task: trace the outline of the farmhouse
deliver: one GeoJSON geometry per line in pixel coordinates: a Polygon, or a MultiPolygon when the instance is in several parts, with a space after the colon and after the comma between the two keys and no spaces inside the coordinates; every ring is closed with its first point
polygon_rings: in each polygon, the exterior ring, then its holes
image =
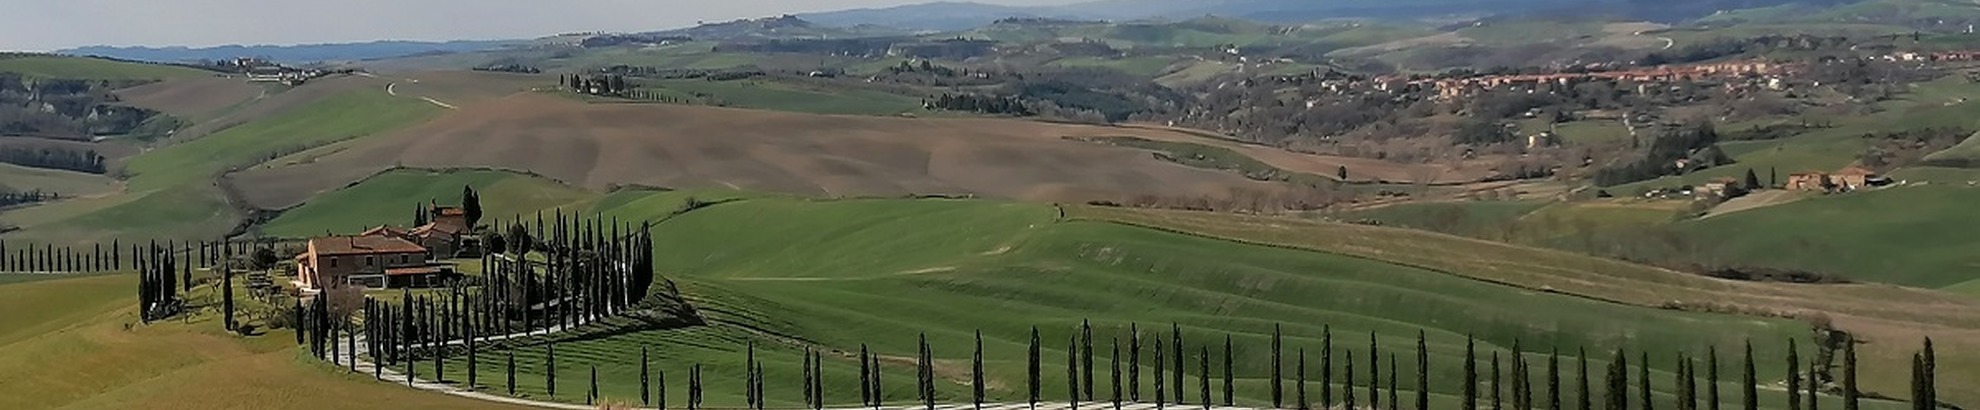
{"type": "Polygon", "coordinates": [[[1862,167],[1854,166],[1850,166],[1837,171],[1832,176],[1833,183],[1843,190],[1854,190],[1878,184],[1881,179],[1876,172],[1862,167]]]}
{"type": "Polygon", "coordinates": [[[1810,191],[1826,191],[1832,188],[1833,184],[1829,179],[1828,175],[1821,172],[1813,171],[1799,172],[1790,174],[1785,185],[1785,189],[1791,190],[1810,191]]]}
{"type": "MultiPolygon", "coordinates": [[[[356,285],[378,289],[440,286],[453,278],[455,273],[450,266],[431,263],[429,249],[397,236],[381,233],[356,236],[335,236],[314,238],[309,241],[305,252],[295,257],[297,283],[299,287],[313,290],[331,286],[356,285]]],[[[385,226],[371,231],[390,231],[385,226]]]]}

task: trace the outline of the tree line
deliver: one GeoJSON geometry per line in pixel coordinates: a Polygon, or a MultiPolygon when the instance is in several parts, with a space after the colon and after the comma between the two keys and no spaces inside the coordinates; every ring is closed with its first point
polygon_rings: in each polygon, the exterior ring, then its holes
{"type": "Polygon", "coordinates": [[[956,94],[944,93],[934,99],[924,100],[924,108],[973,112],[1002,115],[1025,116],[1037,115],[1034,111],[1027,107],[1023,100],[1014,96],[1003,96],[968,94],[956,94]]]}
{"type": "Polygon", "coordinates": [[[16,205],[29,204],[58,199],[60,197],[59,193],[44,191],[37,189],[25,191],[12,191],[0,186],[0,207],[6,207],[16,205]]]}
{"type": "MultiPolygon", "coordinates": [[[[1589,358],[1598,354],[1577,348],[1567,359],[1559,349],[1529,350],[1516,340],[1508,351],[1481,351],[1475,338],[1467,338],[1461,362],[1459,408],[1610,410],[1646,409],[1719,410],[1726,403],[1736,403],[1744,410],[1756,410],[1761,406],[1759,366],[1751,341],[1731,364],[1713,347],[1701,357],[1679,354],[1668,393],[1653,393],[1649,352],[1612,351],[1601,374],[1590,371],[1589,358]],[[1722,391],[1721,382],[1732,382],[1732,391],[1722,391]],[[1735,380],[1723,372],[1738,373],[1735,380]]],[[[1152,403],[1158,408],[1236,406],[1235,345],[1228,334],[1220,340],[1186,340],[1180,325],[1172,324],[1168,332],[1142,331],[1133,323],[1125,335],[1106,337],[1104,346],[1097,346],[1092,326],[1084,321],[1064,341],[1065,396],[1042,396],[1047,358],[1042,355],[1044,341],[1033,326],[1027,351],[1024,399],[1029,407],[1052,402],[1119,407],[1127,403],[1152,403]],[[1107,367],[1095,366],[1095,355],[1107,358],[1107,367]]],[[[1336,341],[1330,329],[1322,330],[1316,369],[1311,368],[1306,348],[1287,346],[1277,325],[1270,336],[1270,408],[1308,410],[1315,408],[1431,409],[1429,389],[1432,365],[1426,335],[1419,330],[1413,352],[1383,352],[1377,335],[1370,332],[1365,349],[1357,350],[1349,340],[1336,341]],[[1414,369],[1404,370],[1402,354],[1414,354],[1414,369]],[[1402,377],[1414,376],[1407,389],[1402,377]]],[[[1804,361],[1799,344],[1790,338],[1784,362],[1787,410],[1818,410],[1818,399],[1825,394],[1841,399],[1844,410],[1857,410],[1865,396],[1858,388],[1857,341],[1845,337],[1840,345],[1841,375],[1831,378],[1826,349],[1804,361]]],[[[948,382],[936,371],[936,356],[926,334],[918,336],[912,406],[933,410],[941,402],[967,403],[979,409],[989,402],[982,334],[978,330],[970,359],[967,400],[938,393],[937,385],[948,382]]],[[[827,396],[824,351],[806,345],[799,367],[803,378],[798,387],[807,409],[822,409],[835,401],[827,396]]],[[[861,407],[902,406],[885,398],[881,355],[862,344],[857,355],[861,407]]],[[[1914,410],[1932,410],[1937,402],[1935,353],[1930,338],[1912,359],[1912,397],[1914,410]]],[[[767,385],[755,342],[744,345],[743,399],[748,409],[765,409],[767,385]]],[[[666,371],[654,369],[643,346],[640,361],[641,408],[667,408],[666,371]]],[[[698,362],[686,370],[687,409],[701,409],[704,379],[698,362]]],[[[543,346],[547,368],[542,376],[552,398],[556,397],[555,342],[543,346]]],[[[450,323],[423,313],[411,313],[417,326],[450,323]]],[[[600,403],[594,366],[585,403],[600,403]]],[[[512,351],[505,386],[510,395],[516,394],[512,351]]],[[[474,341],[468,337],[468,367],[476,366],[474,341]]],[[[468,386],[480,387],[471,368],[468,386]]],[[[319,325],[336,326],[335,321],[316,320],[319,325]]]]}
{"type": "Polygon", "coordinates": [[[41,148],[7,147],[0,149],[0,162],[34,168],[41,168],[63,170],[97,174],[106,173],[105,158],[93,150],[80,150],[45,147],[41,148]]]}

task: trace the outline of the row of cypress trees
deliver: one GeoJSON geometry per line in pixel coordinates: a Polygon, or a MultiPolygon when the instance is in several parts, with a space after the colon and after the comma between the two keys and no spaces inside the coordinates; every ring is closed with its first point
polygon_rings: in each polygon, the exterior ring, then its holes
{"type": "Polygon", "coordinates": [[[113,240],[109,245],[98,243],[85,247],[66,246],[58,247],[51,244],[15,243],[11,246],[5,241],[0,241],[0,272],[108,272],[123,270],[127,261],[161,252],[168,252],[181,255],[193,262],[186,265],[211,268],[227,258],[223,255],[246,254],[245,248],[252,245],[244,242],[219,241],[151,243],[147,246],[124,248],[120,240],[113,240]]]}

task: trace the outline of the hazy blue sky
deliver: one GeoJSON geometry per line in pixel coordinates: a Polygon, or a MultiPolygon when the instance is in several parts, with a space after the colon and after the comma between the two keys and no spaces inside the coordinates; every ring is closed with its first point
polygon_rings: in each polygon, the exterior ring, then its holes
{"type": "MultiPolygon", "coordinates": [[[[508,0],[23,0],[6,2],[6,13],[0,13],[0,50],[44,51],[87,45],[207,46],[229,44],[283,44],[363,41],[386,39],[430,40],[524,38],[574,31],[630,31],[669,28],[710,21],[800,12],[919,3],[923,0],[508,0]]],[[[1065,4],[1073,0],[977,0],[984,3],[1020,5],[1065,4]]]]}

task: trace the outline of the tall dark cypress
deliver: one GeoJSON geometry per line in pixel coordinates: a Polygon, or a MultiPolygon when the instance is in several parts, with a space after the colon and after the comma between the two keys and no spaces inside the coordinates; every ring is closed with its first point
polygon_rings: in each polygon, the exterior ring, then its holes
{"type": "Polygon", "coordinates": [[[1415,402],[1417,410],[1425,410],[1429,408],[1428,370],[1427,338],[1425,332],[1419,328],[1419,337],[1417,341],[1416,360],[1416,366],[1417,377],[1415,387],[1415,402]]]}
{"type": "Polygon", "coordinates": [[[1186,404],[1184,394],[1184,379],[1185,355],[1183,338],[1178,324],[1172,322],[1171,344],[1174,358],[1173,390],[1175,404],[1186,404]]]}
{"type": "Polygon", "coordinates": [[[1271,374],[1270,395],[1273,409],[1283,408],[1282,373],[1282,359],[1281,355],[1282,343],[1282,332],[1279,324],[1275,324],[1271,341],[1271,374]]]}
{"type": "Polygon", "coordinates": [[[1858,410],[1860,397],[1857,381],[1857,358],[1855,352],[1855,343],[1853,335],[1846,335],[1844,343],[1844,355],[1843,400],[1844,410],[1858,410]]]}
{"type": "Polygon", "coordinates": [[[1498,351],[1493,351],[1491,355],[1490,372],[1488,379],[1490,406],[1491,410],[1502,410],[1502,405],[1501,397],[1502,391],[1501,378],[1500,357],[1498,351]]]}
{"type": "Polygon", "coordinates": [[[1936,376],[1935,349],[1931,338],[1927,336],[1924,340],[1923,350],[1921,354],[1922,393],[1925,399],[1922,403],[1929,408],[1936,408],[1938,403],[1936,392],[1936,376]]]}
{"type": "Polygon", "coordinates": [[[1722,402],[1719,386],[1719,363],[1716,351],[1716,346],[1708,346],[1707,369],[1707,404],[1708,410],[1719,410],[1722,402]]]}
{"type": "Polygon", "coordinates": [[[507,357],[506,385],[509,396],[515,396],[516,392],[515,391],[516,384],[515,379],[515,360],[514,351],[512,350],[508,352],[507,357]]]}
{"type": "Polygon", "coordinates": [[[1800,378],[1797,340],[1789,337],[1788,342],[1788,349],[1786,362],[1788,367],[1785,377],[1786,386],[1788,393],[1788,410],[1800,410],[1800,395],[1798,394],[1800,386],[1800,378]]]}
{"type": "Polygon", "coordinates": [[[1622,349],[1618,348],[1615,352],[1609,365],[1605,380],[1605,410],[1628,410],[1627,373],[1628,368],[1627,359],[1622,349]]]}
{"type": "Polygon", "coordinates": [[[1069,336],[1066,359],[1066,370],[1068,393],[1068,402],[1072,409],[1077,409],[1081,398],[1078,373],[1079,365],[1076,354],[1079,350],[1078,339],[1078,335],[1069,336]]]}
{"type": "Polygon", "coordinates": [[[869,358],[869,353],[868,346],[863,342],[860,347],[859,362],[860,360],[860,389],[862,401],[862,406],[874,406],[871,379],[871,369],[868,362],[869,358]]]}
{"type": "Polygon", "coordinates": [[[1369,349],[1368,353],[1370,361],[1369,366],[1369,384],[1367,388],[1369,407],[1377,409],[1381,407],[1378,393],[1380,381],[1380,354],[1376,334],[1371,331],[1369,335],[1369,349]]]}
{"type": "Polygon", "coordinates": [[[921,337],[921,354],[923,366],[923,377],[922,390],[921,394],[925,408],[932,410],[934,406],[935,396],[935,376],[933,366],[932,349],[926,340],[925,333],[921,337]]]}
{"type": "Polygon", "coordinates": [[[1559,384],[1560,376],[1559,368],[1558,349],[1553,347],[1550,351],[1547,363],[1547,384],[1546,388],[1547,402],[1546,410],[1562,410],[1559,384]]]}
{"type": "Polygon", "coordinates": [[[1587,353],[1585,348],[1577,348],[1577,355],[1578,370],[1577,375],[1578,382],[1577,397],[1577,410],[1592,410],[1591,389],[1589,373],[1590,373],[1587,361],[1587,353]]]}
{"type": "Polygon", "coordinates": [[[1166,356],[1163,351],[1165,345],[1159,335],[1154,338],[1152,355],[1153,359],[1152,383],[1154,396],[1153,402],[1156,406],[1158,410],[1164,408],[1167,401],[1165,376],[1167,373],[1165,365],[1166,356]]]}
{"type": "Polygon", "coordinates": [[[1477,383],[1475,349],[1475,339],[1467,335],[1465,357],[1463,365],[1462,394],[1462,404],[1461,408],[1466,410],[1477,409],[1477,383]]]}
{"type": "Polygon", "coordinates": [[[1321,409],[1329,409],[1333,407],[1332,384],[1331,336],[1330,325],[1323,325],[1323,332],[1321,352],[1321,380],[1320,385],[1321,409]]]}
{"type": "Polygon", "coordinates": [[[640,368],[640,396],[642,406],[651,406],[650,363],[646,346],[641,345],[640,368]]]}
{"type": "Polygon", "coordinates": [[[1081,385],[1084,399],[1089,402],[1094,401],[1094,375],[1092,335],[1090,324],[1087,320],[1082,320],[1080,331],[1081,377],[1081,385]]]}
{"type": "Polygon", "coordinates": [[[1033,325],[1028,351],[1028,365],[1027,369],[1028,381],[1028,402],[1031,407],[1035,408],[1040,399],[1041,379],[1040,337],[1037,328],[1033,325]]]}
{"type": "Polygon", "coordinates": [[[1389,365],[1388,402],[1388,410],[1399,410],[1399,399],[1397,389],[1398,384],[1397,355],[1394,353],[1390,353],[1389,360],[1389,365]]]}
{"type": "Polygon", "coordinates": [[[1343,409],[1356,409],[1355,383],[1354,378],[1355,374],[1354,367],[1353,353],[1350,348],[1349,350],[1344,350],[1344,364],[1343,369],[1344,381],[1342,390],[1343,394],[1343,409]]]}
{"type": "Polygon", "coordinates": [[[876,408],[883,404],[885,398],[882,381],[883,368],[878,361],[878,356],[876,355],[870,359],[872,362],[872,384],[871,388],[874,399],[874,405],[876,408]]]}
{"type": "Polygon", "coordinates": [[[1110,338],[1110,343],[1112,351],[1112,355],[1109,362],[1111,366],[1110,368],[1111,392],[1110,398],[1113,405],[1117,410],[1121,408],[1123,399],[1121,367],[1120,346],[1118,338],[1110,338]]]}
{"type": "Polygon", "coordinates": [[[1202,408],[1207,409],[1211,408],[1212,399],[1210,387],[1210,379],[1211,379],[1209,363],[1210,352],[1207,344],[1200,346],[1199,366],[1200,394],[1199,398],[1202,408]]]}
{"type": "Polygon", "coordinates": [[[1140,389],[1140,361],[1141,341],[1137,323],[1130,323],[1129,359],[1127,368],[1128,374],[1128,401],[1136,403],[1141,402],[1140,389]]]}
{"type": "Polygon", "coordinates": [[[1234,365],[1233,354],[1233,346],[1231,336],[1227,334],[1226,341],[1223,351],[1223,401],[1225,406],[1234,406],[1234,378],[1233,369],[1234,365]]]}
{"type": "Polygon", "coordinates": [[[1744,410],[1758,410],[1757,376],[1755,366],[1755,359],[1750,341],[1745,344],[1745,351],[1742,378],[1743,399],[1742,404],[1744,410]]]}
{"type": "Polygon", "coordinates": [[[1914,353],[1911,361],[1910,390],[1910,402],[1912,410],[1931,410],[1932,406],[1926,401],[1928,396],[1925,392],[1923,370],[1924,365],[1922,353],[1914,353]]]}
{"type": "Polygon", "coordinates": [[[595,403],[598,397],[597,376],[596,365],[590,366],[589,379],[589,387],[586,398],[586,404],[591,405],[595,403]]]}
{"type": "Polygon", "coordinates": [[[1307,389],[1306,377],[1307,373],[1306,368],[1306,358],[1303,347],[1298,350],[1297,366],[1295,370],[1296,374],[1295,395],[1296,402],[1294,406],[1295,410],[1309,410],[1309,401],[1306,393],[1307,389]]]}
{"type": "Polygon", "coordinates": [[[1808,410],[1819,410],[1820,407],[1817,398],[1818,386],[1816,382],[1817,368],[1815,361],[1811,360],[1806,374],[1807,378],[1810,382],[1806,390],[1808,406],[1808,410]]]}
{"type": "Polygon", "coordinates": [[[666,374],[664,369],[660,369],[655,372],[655,385],[656,389],[655,400],[655,408],[663,410],[667,407],[667,391],[666,374]]]}
{"type": "Polygon", "coordinates": [[[546,374],[545,372],[547,396],[555,398],[556,386],[556,370],[554,358],[554,343],[546,345],[546,374]]]}
{"type": "Polygon", "coordinates": [[[1651,387],[1649,360],[1647,352],[1639,352],[1638,370],[1639,396],[1640,404],[1642,410],[1654,410],[1653,394],[1651,387]]]}

